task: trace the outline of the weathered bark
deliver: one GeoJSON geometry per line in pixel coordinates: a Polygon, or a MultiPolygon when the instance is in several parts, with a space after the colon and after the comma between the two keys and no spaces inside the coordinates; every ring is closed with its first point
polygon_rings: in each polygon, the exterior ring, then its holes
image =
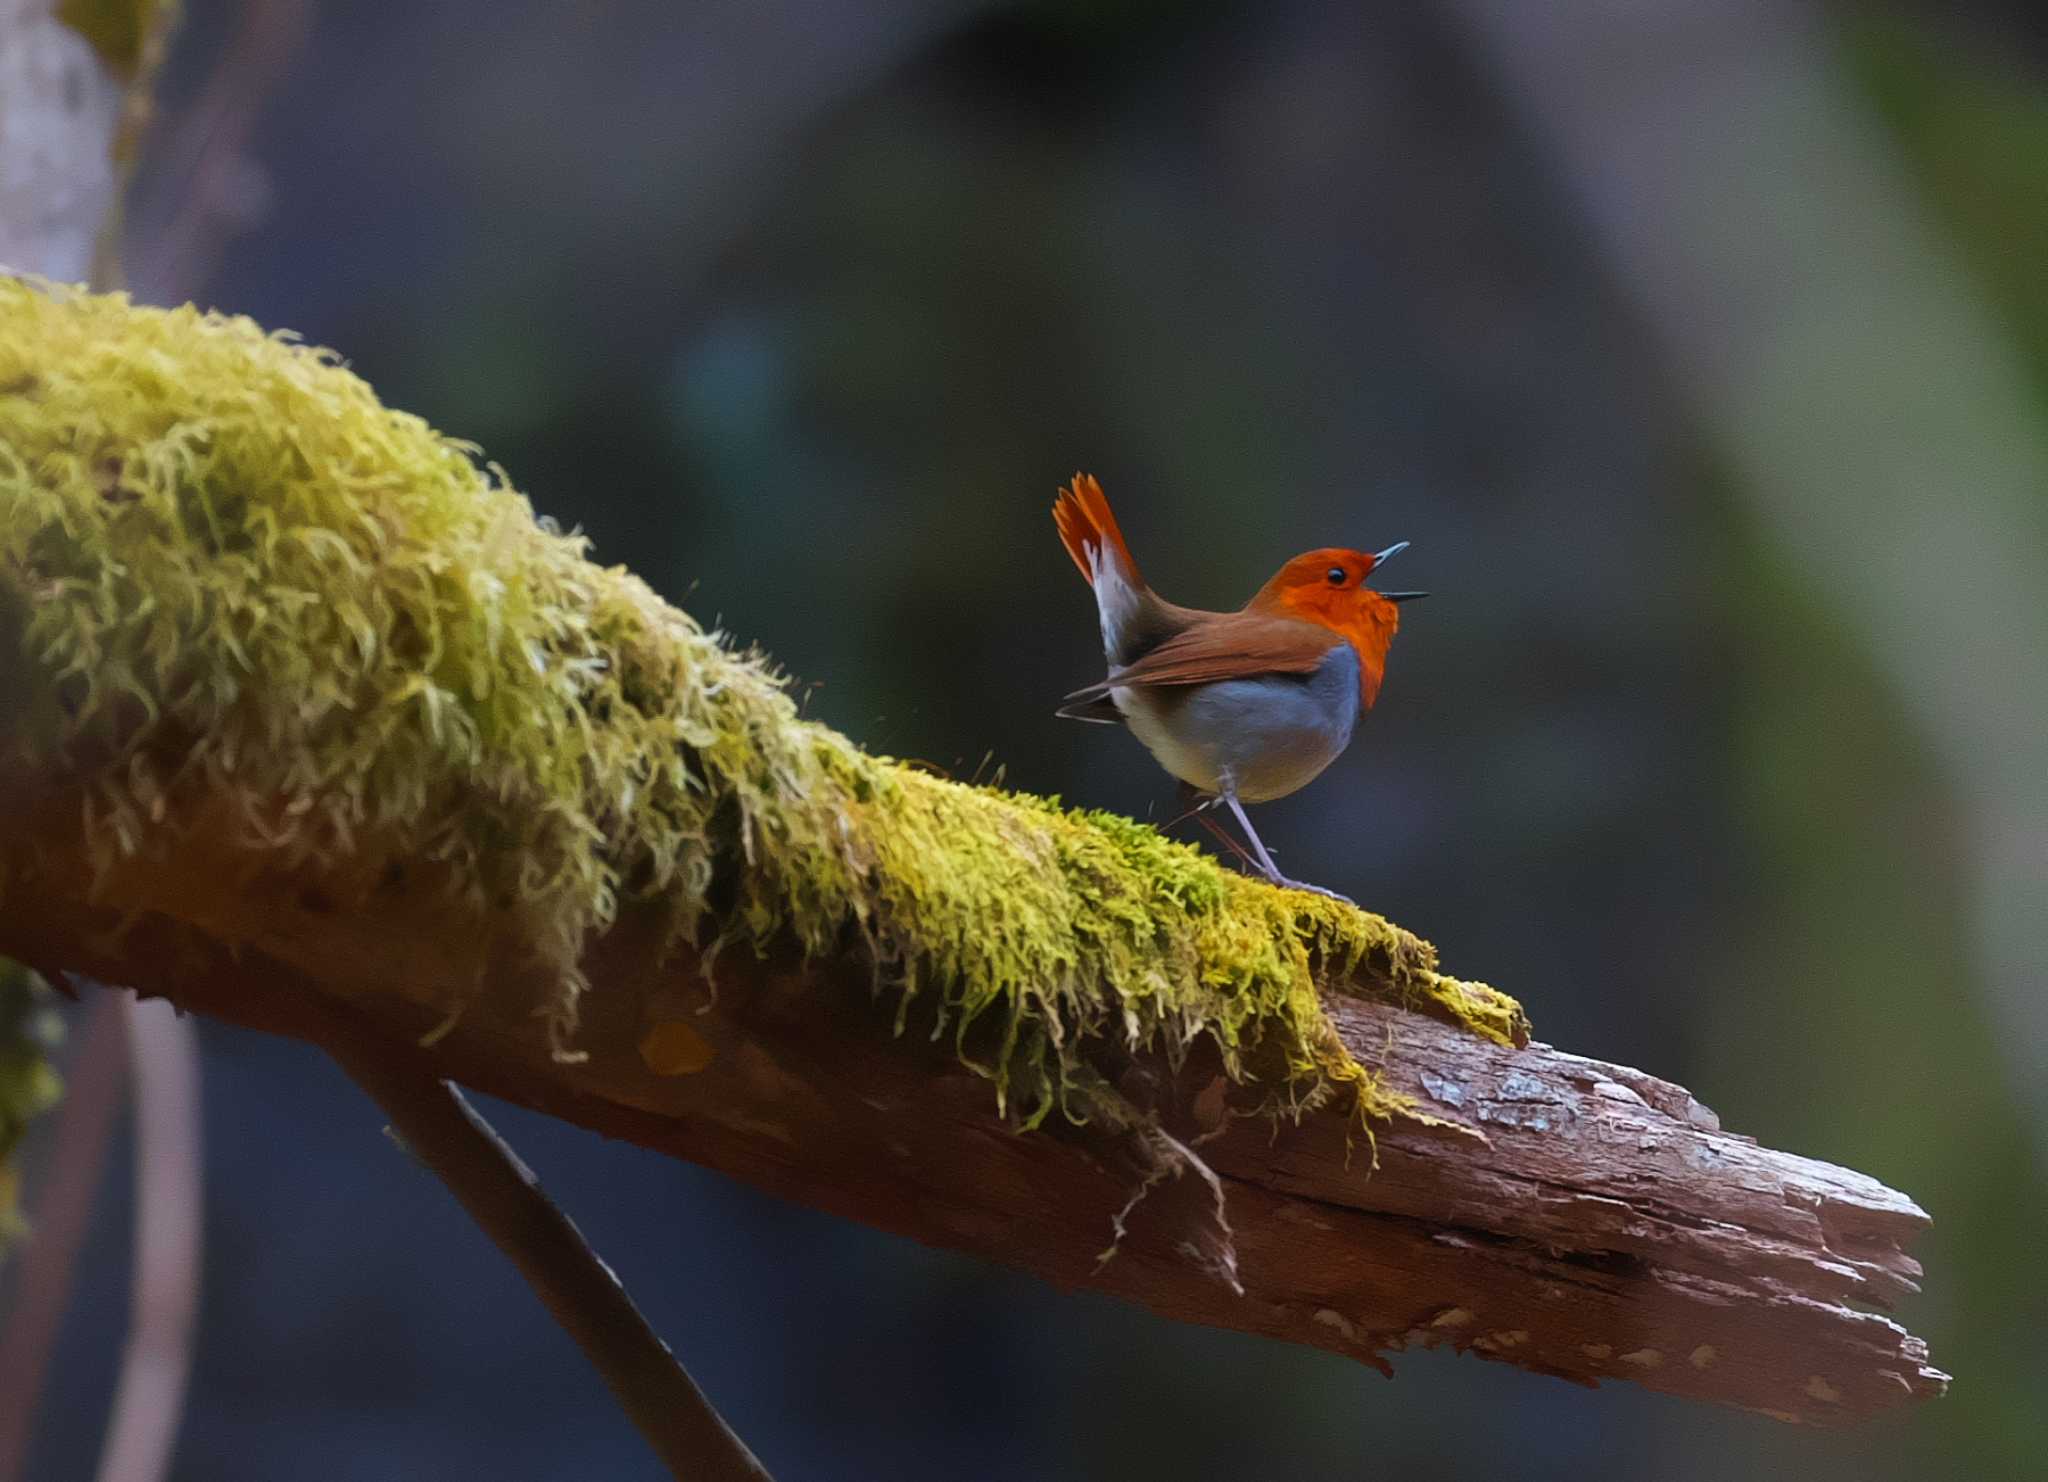
{"type": "MultiPolygon", "coordinates": [[[[1376,1150],[1334,1109],[1280,1127],[1228,1115],[1232,1088],[1212,1064],[1132,1061],[1121,1087],[1218,1173],[1240,1292],[1188,1253],[1216,1248],[1216,1192],[1191,1175],[1150,1191],[1112,1259],[1101,1258],[1142,1166],[1122,1133],[1065,1126],[1018,1136],[994,1116],[989,1085],[917,1030],[892,1037],[893,1003],[873,1001],[868,968],[858,960],[757,962],[737,950],[718,959],[715,993],[689,957],[658,959],[654,921],[629,913],[592,949],[578,1064],[556,1058],[515,960],[431,1048],[440,1072],[485,1091],[714,1168],[797,1202],[1145,1305],[1166,1315],[1324,1347],[1384,1367],[1386,1351],[1441,1344],[1586,1383],[1614,1377],[1809,1423],[1846,1422],[1944,1389],[1921,1341],[1870,1310],[1914,1290],[1920,1267],[1903,1250],[1928,1221],[1910,1201],[1868,1178],[1730,1135],[1681,1087],[1538,1045],[1515,1051],[1385,1003],[1337,998],[1331,1009],[1351,1049],[1444,1122],[1376,1126],[1376,1150]]],[[[444,899],[423,866],[390,869],[362,906],[343,909],[316,866],[293,870],[189,835],[165,854],[119,863],[95,885],[79,836],[83,799],[58,779],[18,778],[0,793],[0,866],[12,865],[0,949],[52,973],[85,973],[246,1025],[317,1040],[338,1009],[375,1035],[416,1039],[469,984],[472,942],[451,941],[444,899]]]]}

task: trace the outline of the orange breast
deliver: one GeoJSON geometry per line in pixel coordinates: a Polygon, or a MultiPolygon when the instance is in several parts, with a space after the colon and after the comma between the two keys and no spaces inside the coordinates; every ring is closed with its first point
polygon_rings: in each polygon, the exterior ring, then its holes
{"type": "Polygon", "coordinates": [[[1315,624],[1348,641],[1358,654],[1360,673],[1360,709],[1369,709],[1374,703],[1382,683],[1387,653],[1399,623],[1399,606],[1365,587],[1342,590],[1326,587],[1287,588],[1272,605],[1299,619],[1315,624]]]}

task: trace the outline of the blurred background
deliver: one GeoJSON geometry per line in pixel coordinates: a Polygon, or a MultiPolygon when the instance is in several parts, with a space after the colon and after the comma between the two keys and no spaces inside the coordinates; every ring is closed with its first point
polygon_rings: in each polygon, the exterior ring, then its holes
{"type": "MultiPolygon", "coordinates": [[[[785,1479],[2024,1477],[2048,1457],[2048,1296],[2036,1270],[2048,1195],[2048,275],[2048,24],[2020,0],[1815,6],[1742,0],[1131,3],[355,3],[189,0],[131,222],[136,293],[215,304],[335,347],[394,404],[483,445],[542,510],[791,670],[815,714],[879,750],[1141,816],[1164,817],[1165,781],[1129,737],[1054,720],[1056,697],[1101,672],[1093,612],[1047,518],[1054,486],[1080,467],[1102,477],[1147,574],[1179,601],[1231,607],[1299,548],[1413,541],[1393,584],[1435,594],[1407,609],[1379,709],[1325,779],[1258,818],[1291,873],[1333,885],[1438,942],[1448,968],[1518,993],[1546,1040],[1683,1081],[1736,1131],[1876,1174],[1930,1210],[1926,1292],[1901,1315],[1958,1379],[1950,1398],[1845,1434],[1805,1433],[1616,1386],[1592,1392],[1448,1353],[1402,1356],[1392,1384],[1341,1358],[1168,1322],[779,1204],[705,1172],[500,1107],[500,1121],[768,1466],[785,1479]]],[[[174,1474],[192,1480],[659,1477],[658,1467],[541,1307],[332,1066],[310,1049],[203,1023],[207,1243],[197,1364],[174,1474]]],[[[118,1140],[99,1191],[26,1475],[89,1475],[127,1318],[130,1148],[118,1140]]]]}

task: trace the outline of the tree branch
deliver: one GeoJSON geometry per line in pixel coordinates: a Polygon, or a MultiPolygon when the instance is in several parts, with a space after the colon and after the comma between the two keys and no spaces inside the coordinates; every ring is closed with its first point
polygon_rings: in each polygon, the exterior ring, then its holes
{"type": "Polygon", "coordinates": [[[1646,1075],[1532,1046],[1513,999],[1437,972],[1434,948],[1368,912],[1252,882],[1133,823],[960,785],[874,757],[799,716],[775,680],[618,572],[601,572],[420,423],[384,411],[347,372],[240,324],[68,300],[23,306],[28,329],[11,348],[1,315],[0,394],[0,430],[25,447],[14,475],[0,464],[0,669],[21,703],[0,732],[1,952],[169,997],[186,1008],[321,1043],[343,1009],[388,1038],[423,1040],[431,1073],[716,1168],[799,1202],[1198,1321],[1329,1348],[1384,1367],[1387,1351],[1439,1343],[1587,1383],[1613,1378],[1810,1422],[1850,1421],[1943,1389],[1920,1341],[1870,1310],[1914,1289],[1920,1210],[1872,1180],[1726,1135],[1686,1092],[1646,1075]],[[92,425],[98,451],[78,457],[75,428],[92,425]]]}
{"type": "MultiPolygon", "coordinates": [[[[1186,1177],[1141,1203],[1114,1258],[1098,1260],[1143,1159],[1122,1134],[1067,1127],[1020,1137],[992,1116],[987,1082],[917,1031],[894,1037],[858,963],[721,960],[715,996],[690,953],[662,962],[651,911],[624,919],[594,950],[583,1063],[563,1064],[517,994],[481,998],[428,1053],[434,1071],[509,1100],[721,1170],[779,1195],[925,1241],[1137,1301],[1165,1315],[1315,1345],[1384,1366],[1384,1352],[1441,1345],[1588,1383],[1612,1378],[1818,1424],[1850,1421],[1943,1390],[1919,1340],[1871,1311],[1915,1290],[1920,1268],[1903,1249],[1928,1223],[1911,1201],[1860,1175],[1727,1134],[1684,1090],[1644,1074],[1536,1046],[1515,1051],[1383,1002],[1338,996],[1330,1004],[1345,1042],[1442,1123],[1405,1118],[1375,1129],[1375,1149],[1334,1109],[1280,1129],[1226,1112],[1239,1095],[1212,1056],[1134,1059],[1121,1082],[1221,1176],[1241,1296],[1186,1253],[1209,1237],[1210,1199],[1186,1177]]],[[[234,914],[197,927],[187,912],[148,904],[141,878],[123,876],[108,893],[124,905],[90,904],[85,862],[23,882],[0,929],[0,949],[49,970],[76,969],[254,1027],[328,1043],[330,1006],[346,1004],[395,1037],[427,1034],[444,1014],[429,980],[382,979],[376,963],[409,950],[415,922],[399,901],[343,916],[324,909],[317,880],[189,854],[162,869],[187,878],[237,879],[234,914]]]]}
{"type": "Polygon", "coordinates": [[[618,1402],[676,1477],[719,1482],[769,1482],[769,1474],[722,1418],[641,1314],[609,1267],[588,1246],[577,1227],[543,1191],[536,1177],[454,1086],[423,1069],[412,1046],[383,1044],[337,1023],[322,1036],[323,1046],[385,1113],[408,1149],[437,1176],[519,1271],[611,1388],[618,1402]]]}

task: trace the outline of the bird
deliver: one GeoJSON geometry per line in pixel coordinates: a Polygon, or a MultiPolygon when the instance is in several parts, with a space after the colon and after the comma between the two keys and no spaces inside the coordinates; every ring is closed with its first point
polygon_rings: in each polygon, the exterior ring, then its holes
{"type": "Polygon", "coordinates": [[[1399,624],[1399,604],[1426,596],[1425,592],[1375,590],[1366,580],[1410,545],[1404,540],[1372,553],[1336,547],[1314,549],[1292,558],[1235,613],[1182,607],[1157,595],[1141,576],[1098,479],[1078,472],[1058,493],[1052,512],[1063,546],[1095,594],[1107,667],[1105,678],[1069,693],[1057,716],[1125,726],[1181,785],[1194,815],[1246,865],[1276,885],[1348,900],[1336,892],[1284,876],[1254,828],[1243,806],[1288,796],[1314,780],[1346,749],[1359,718],[1374,705],[1381,688],[1388,651],[1399,624]],[[1244,834],[1248,852],[1210,816],[1217,806],[1227,810],[1244,834]]]}

